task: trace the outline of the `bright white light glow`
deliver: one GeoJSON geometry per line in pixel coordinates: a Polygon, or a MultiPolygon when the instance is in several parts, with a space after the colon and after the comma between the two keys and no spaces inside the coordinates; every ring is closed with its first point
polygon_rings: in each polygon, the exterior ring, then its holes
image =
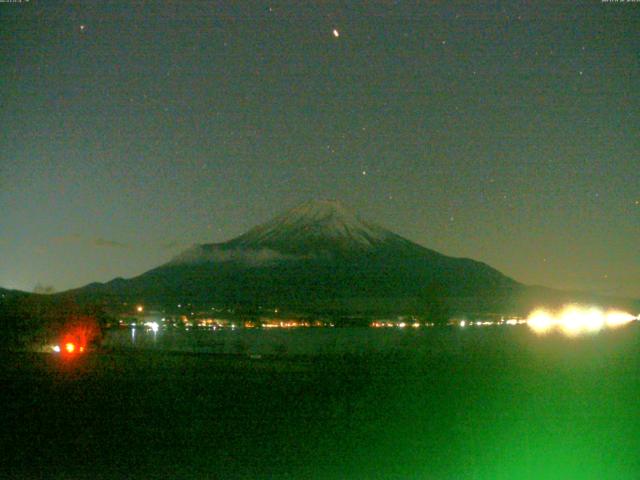
{"type": "Polygon", "coordinates": [[[600,331],[604,328],[616,328],[627,324],[636,319],[633,315],[620,311],[612,310],[605,313],[601,309],[593,307],[585,307],[577,305],[567,305],[558,312],[552,313],[542,309],[535,310],[528,316],[527,323],[532,330],[538,334],[545,334],[556,329],[568,336],[575,336],[587,333],[595,333],[600,331]]]}
{"type": "Polygon", "coordinates": [[[460,320],[460,327],[465,327],[466,325],[466,321],[462,320],[461,322],[460,320]]]}
{"type": "Polygon", "coordinates": [[[541,334],[548,332],[554,325],[554,320],[551,315],[547,312],[543,310],[536,310],[529,316],[528,320],[528,324],[536,333],[541,334]]]}
{"type": "Polygon", "coordinates": [[[606,313],[605,319],[605,323],[608,328],[616,328],[627,324],[636,319],[634,316],[626,312],[618,311],[613,310],[606,313]]]}
{"type": "Polygon", "coordinates": [[[159,326],[157,322],[146,322],[145,325],[146,326],[150,328],[153,332],[153,333],[157,333],[159,329],[159,326]]]}
{"type": "Polygon", "coordinates": [[[53,351],[57,353],[59,353],[61,350],[59,345],[55,345],[54,347],[53,345],[53,351]]]}
{"type": "Polygon", "coordinates": [[[582,321],[584,328],[587,332],[597,332],[604,328],[605,324],[605,319],[604,312],[597,308],[590,308],[583,316],[582,321]]]}

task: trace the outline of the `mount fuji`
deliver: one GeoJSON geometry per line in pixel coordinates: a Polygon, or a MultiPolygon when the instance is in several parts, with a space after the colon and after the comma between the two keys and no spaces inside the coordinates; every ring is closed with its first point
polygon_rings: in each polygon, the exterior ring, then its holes
{"type": "Polygon", "coordinates": [[[365,221],[336,201],[323,200],[307,202],[227,242],[195,245],[164,264],[132,279],[118,278],[104,284],[96,283],[66,293],[87,300],[100,300],[106,302],[134,301],[167,305],[181,303],[234,305],[249,308],[261,305],[282,306],[301,311],[338,311],[342,312],[389,311],[440,311],[446,303],[447,311],[496,311],[523,286],[488,265],[471,259],[450,257],[419,245],[375,224],[365,221]]]}

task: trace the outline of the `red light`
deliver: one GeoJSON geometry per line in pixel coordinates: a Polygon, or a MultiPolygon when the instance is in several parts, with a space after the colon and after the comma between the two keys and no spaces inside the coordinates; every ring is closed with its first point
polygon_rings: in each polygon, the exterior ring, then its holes
{"type": "Polygon", "coordinates": [[[61,353],[70,358],[75,357],[88,352],[90,343],[100,335],[100,330],[95,320],[89,317],[78,317],[70,320],[61,333],[60,342],[59,344],[61,353]]]}

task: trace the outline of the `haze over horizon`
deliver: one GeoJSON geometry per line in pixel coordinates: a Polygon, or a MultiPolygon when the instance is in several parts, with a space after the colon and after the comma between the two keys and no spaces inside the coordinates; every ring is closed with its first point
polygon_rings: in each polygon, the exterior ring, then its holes
{"type": "Polygon", "coordinates": [[[224,242],[309,199],[336,198],[360,216],[426,247],[448,255],[483,261],[519,282],[640,298],[640,176],[638,172],[640,117],[638,5],[595,2],[473,5],[463,3],[427,6],[409,2],[369,3],[356,6],[330,2],[302,6],[295,2],[108,4],[85,2],[69,5],[35,2],[0,3],[0,121],[0,286],[30,291],[38,284],[63,290],[118,277],[132,277],[165,262],[194,243],[224,242]]]}

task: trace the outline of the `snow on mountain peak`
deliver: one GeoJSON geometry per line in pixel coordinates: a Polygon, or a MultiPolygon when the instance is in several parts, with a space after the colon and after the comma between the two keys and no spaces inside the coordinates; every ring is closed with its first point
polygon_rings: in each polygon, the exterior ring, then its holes
{"type": "Polygon", "coordinates": [[[344,207],[340,202],[333,200],[314,200],[302,204],[282,214],[270,221],[251,230],[237,239],[234,243],[245,245],[283,245],[287,243],[294,244],[298,242],[306,243],[311,242],[321,245],[323,241],[329,242],[336,241],[346,246],[370,247],[387,239],[390,233],[383,229],[364,221],[344,207]]]}

